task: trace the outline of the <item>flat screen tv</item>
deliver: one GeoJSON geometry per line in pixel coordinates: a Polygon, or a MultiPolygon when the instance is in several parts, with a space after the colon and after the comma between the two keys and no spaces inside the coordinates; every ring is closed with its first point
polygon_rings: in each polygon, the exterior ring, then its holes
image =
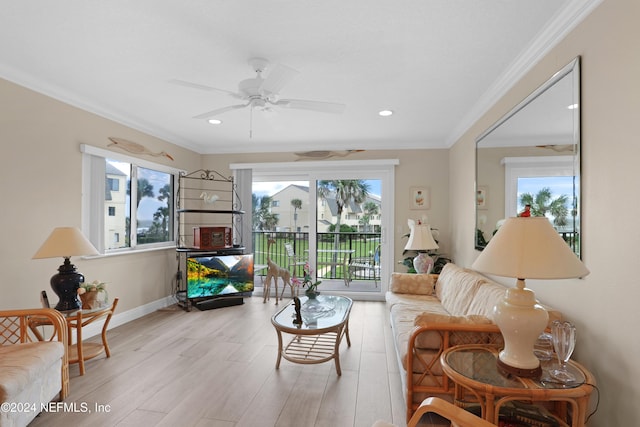
{"type": "Polygon", "coordinates": [[[215,255],[187,257],[187,298],[205,298],[234,295],[254,291],[254,274],[253,253],[243,255],[215,255]]]}

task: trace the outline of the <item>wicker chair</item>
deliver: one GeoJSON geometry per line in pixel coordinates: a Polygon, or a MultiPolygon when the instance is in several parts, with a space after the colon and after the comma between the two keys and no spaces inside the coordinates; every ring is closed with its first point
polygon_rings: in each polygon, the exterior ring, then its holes
{"type": "MultiPolygon", "coordinates": [[[[417,427],[425,425],[421,420],[425,414],[433,413],[450,421],[452,427],[495,427],[493,424],[480,418],[475,415],[440,398],[435,397],[431,397],[424,400],[407,424],[407,427],[417,427]]],[[[395,425],[382,421],[378,421],[371,427],[395,427],[395,425]]]]}
{"type": "Polygon", "coordinates": [[[6,310],[0,311],[0,402],[30,404],[39,411],[24,411],[16,413],[0,412],[0,425],[27,425],[39,412],[40,408],[58,396],[59,400],[65,399],[69,392],[69,377],[67,324],[61,312],[48,308],[38,309],[6,310]],[[42,332],[34,333],[32,322],[35,319],[46,319],[48,323],[42,332]]]}

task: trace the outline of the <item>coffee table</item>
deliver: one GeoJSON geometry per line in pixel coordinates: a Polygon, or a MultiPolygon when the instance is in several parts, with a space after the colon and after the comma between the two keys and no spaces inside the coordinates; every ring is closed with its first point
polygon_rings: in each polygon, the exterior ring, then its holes
{"type": "Polygon", "coordinates": [[[348,325],[352,302],[350,298],[340,296],[320,295],[314,300],[310,300],[306,297],[300,297],[301,306],[302,324],[295,324],[295,308],[293,303],[287,304],[272,316],[271,321],[277,333],[278,339],[278,355],[275,369],[279,369],[282,358],[294,363],[305,364],[318,364],[334,359],[337,375],[341,376],[341,370],[339,358],[339,347],[344,335],[350,348],[351,344],[348,325]],[[293,336],[287,345],[283,347],[283,332],[293,336]]]}

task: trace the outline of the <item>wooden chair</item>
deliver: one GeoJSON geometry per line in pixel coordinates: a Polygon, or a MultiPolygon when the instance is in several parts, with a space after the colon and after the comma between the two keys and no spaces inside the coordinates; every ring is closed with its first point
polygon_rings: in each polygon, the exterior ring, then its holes
{"type": "MultiPolygon", "coordinates": [[[[425,399],[407,424],[407,427],[417,427],[429,425],[421,422],[423,415],[430,413],[434,413],[445,419],[450,421],[452,427],[495,427],[495,425],[478,417],[462,408],[458,407],[443,399],[435,397],[430,397],[425,399]]],[[[371,427],[395,427],[394,425],[382,421],[378,421],[371,427]]]]}
{"type": "Polygon", "coordinates": [[[107,358],[111,356],[106,334],[109,323],[118,303],[118,298],[115,298],[111,306],[91,311],[84,310],[79,310],[71,316],[67,316],[67,323],[69,343],[69,364],[78,363],[79,367],[80,375],[84,375],[85,371],[85,361],[96,357],[104,351],[107,358]],[[104,318],[101,334],[101,343],[87,342],[83,342],[82,337],[82,329],[88,325],[104,318]],[[72,329],[76,329],[76,344],[71,344],[72,329]]]}

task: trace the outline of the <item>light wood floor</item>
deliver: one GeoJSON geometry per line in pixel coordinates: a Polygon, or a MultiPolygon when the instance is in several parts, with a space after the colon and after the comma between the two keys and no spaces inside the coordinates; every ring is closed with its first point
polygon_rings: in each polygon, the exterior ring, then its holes
{"type": "Polygon", "coordinates": [[[101,356],[86,363],[86,374],[80,377],[77,365],[71,365],[70,395],[60,413],[43,413],[31,423],[30,427],[83,426],[195,426],[199,427],[282,426],[355,426],[369,427],[379,418],[401,426],[405,425],[405,413],[399,375],[392,344],[387,310],[383,302],[355,301],[350,318],[351,348],[344,339],[340,350],[342,377],[337,377],[333,361],[316,365],[299,365],[283,360],[279,370],[275,369],[277,337],[269,319],[278,308],[273,301],[263,305],[261,297],[248,297],[244,305],[213,310],[187,312],[172,306],[111,330],[108,334],[112,357],[101,356]],[[73,404],[79,412],[86,407],[92,413],[72,413],[73,404]],[[96,413],[96,405],[100,406],[109,413],[96,413]]]}

